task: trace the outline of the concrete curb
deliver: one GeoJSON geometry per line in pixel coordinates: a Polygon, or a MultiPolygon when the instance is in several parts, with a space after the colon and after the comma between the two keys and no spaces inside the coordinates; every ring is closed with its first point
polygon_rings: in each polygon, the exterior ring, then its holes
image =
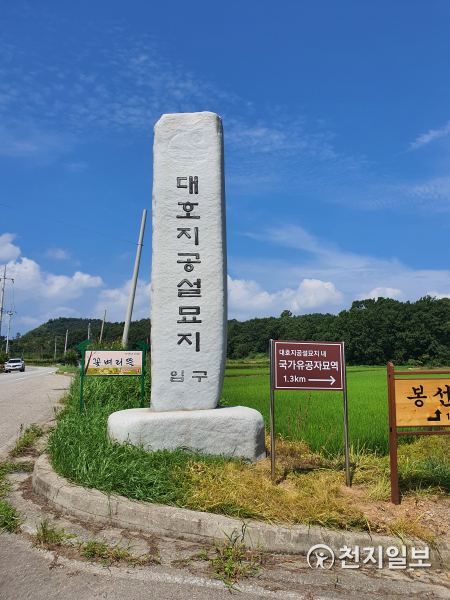
{"type": "MultiPolygon", "coordinates": [[[[53,471],[47,456],[43,453],[36,462],[33,474],[33,491],[49,502],[52,506],[66,514],[92,523],[111,526],[164,537],[201,543],[211,543],[215,540],[222,540],[225,534],[241,533],[246,524],[244,541],[249,549],[256,549],[258,545],[268,552],[306,555],[311,547],[317,544],[325,544],[334,550],[336,555],[343,546],[364,548],[381,546],[385,549],[390,546],[399,546],[402,542],[396,538],[385,536],[371,536],[365,532],[355,532],[338,531],[300,525],[290,526],[275,525],[254,521],[244,521],[219,515],[131,500],[120,496],[109,497],[98,490],[89,490],[70,483],[53,471]]],[[[430,558],[434,568],[450,567],[450,547],[446,544],[440,544],[438,550],[430,549],[430,558]]],[[[406,546],[423,548],[426,543],[407,540],[406,546]]]]}

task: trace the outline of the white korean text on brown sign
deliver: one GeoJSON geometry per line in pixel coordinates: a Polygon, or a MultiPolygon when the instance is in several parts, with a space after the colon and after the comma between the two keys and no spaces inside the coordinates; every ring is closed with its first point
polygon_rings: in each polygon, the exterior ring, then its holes
{"type": "Polygon", "coordinates": [[[308,342],[286,341],[274,341],[274,389],[281,390],[301,389],[306,390],[343,390],[345,382],[344,369],[344,359],[343,344],[336,342],[308,342]]]}

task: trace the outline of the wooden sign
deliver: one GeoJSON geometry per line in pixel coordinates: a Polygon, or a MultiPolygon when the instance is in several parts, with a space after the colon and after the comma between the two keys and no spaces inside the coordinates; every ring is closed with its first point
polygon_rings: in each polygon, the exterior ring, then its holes
{"type": "Polygon", "coordinates": [[[400,503],[398,480],[397,435],[450,435],[450,430],[439,430],[419,431],[415,430],[397,431],[397,428],[412,427],[450,427],[450,371],[422,371],[417,373],[417,377],[411,378],[411,371],[399,371],[395,372],[393,363],[389,363],[387,367],[389,414],[390,464],[391,478],[391,500],[395,505],[400,503]],[[425,379],[422,375],[434,375],[435,378],[425,379]],[[448,377],[436,378],[437,375],[448,375],[448,377]],[[395,377],[408,375],[408,379],[395,377]]]}
{"type": "Polygon", "coordinates": [[[395,380],[395,391],[396,423],[397,427],[405,427],[409,426],[420,427],[424,427],[440,425],[450,425],[450,378],[446,379],[399,379],[395,380]]]}

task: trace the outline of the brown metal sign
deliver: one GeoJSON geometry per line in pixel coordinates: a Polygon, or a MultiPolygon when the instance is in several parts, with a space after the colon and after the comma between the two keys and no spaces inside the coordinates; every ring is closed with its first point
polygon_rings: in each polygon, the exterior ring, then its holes
{"type": "Polygon", "coordinates": [[[333,342],[273,341],[274,377],[273,385],[275,390],[344,390],[345,379],[344,372],[344,354],[343,343],[333,342]]]}

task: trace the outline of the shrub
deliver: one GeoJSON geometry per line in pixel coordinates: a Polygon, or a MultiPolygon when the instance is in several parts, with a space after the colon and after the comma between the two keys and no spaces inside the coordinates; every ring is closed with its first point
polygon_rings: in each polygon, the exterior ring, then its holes
{"type": "Polygon", "coordinates": [[[73,350],[68,350],[65,355],[64,358],[64,364],[67,365],[78,366],[79,362],[79,358],[77,352],[73,350]]]}

